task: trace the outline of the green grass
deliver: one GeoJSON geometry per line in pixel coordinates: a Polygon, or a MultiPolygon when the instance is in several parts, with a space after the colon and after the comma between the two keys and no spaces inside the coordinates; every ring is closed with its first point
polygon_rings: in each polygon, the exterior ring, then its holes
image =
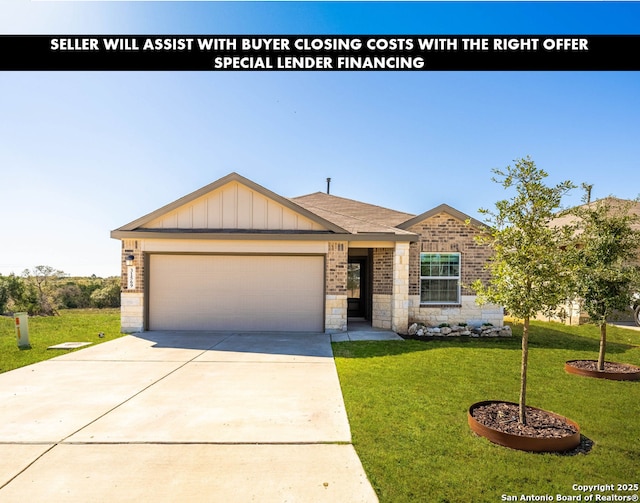
{"type": "MultiPolygon", "coordinates": [[[[570,456],[554,454],[536,454],[510,450],[473,435],[467,424],[467,409],[474,402],[492,399],[517,401],[519,392],[520,344],[521,327],[513,324],[515,337],[508,339],[483,339],[461,338],[433,341],[348,342],[332,344],[356,450],[382,503],[449,502],[503,502],[502,496],[580,494],[572,489],[573,484],[599,484],[640,483],[640,382],[621,382],[587,378],[566,374],[562,366],[567,359],[597,359],[599,332],[594,326],[570,327],[553,323],[534,322],[530,340],[528,404],[565,415],[580,424],[582,432],[594,445],[588,453],[570,456]]],[[[63,354],[68,351],[47,350],[48,346],[64,342],[85,341],[95,344],[121,337],[119,309],[65,310],[57,317],[29,317],[30,349],[18,349],[13,318],[0,317],[0,373],[63,354]],[[98,332],[105,332],[105,338],[98,338],[98,332]]],[[[640,365],[640,332],[609,326],[607,360],[640,365]]]]}
{"type": "Polygon", "coordinates": [[[67,352],[76,350],[47,350],[49,346],[65,342],[91,342],[95,345],[121,336],[120,329],[120,309],[74,309],[74,310],[60,310],[60,316],[46,317],[29,317],[28,322],[30,348],[22,349],[18,347],[14,319],[10,317],[0,317],[0,372],[4,372],[58,356],[67,352]],[[98,338],[98,332],[104,332],[105,338],[98,338]]]}
{"type": "MultiPolygon", "coordinates": [[[[502,495],[576,495],[572,484],[640,483],[640,382],[623,382],[581,377],[565,373],[563,366],[567,359],[597,359],[599,331],[595,326],[569,327],[554,323],[534,322],[530,339],[527,404],[561,414],[577,422],[583,435],[594,444],[587,454],[568,455],[527,453],[504,448],[474,435],[467,425],[467,409],[473,403],[490,399],[518,401],[519,388],[521,327],[513,324],[514,337],[509,339],[481,339],[463,338],[455,340],[387,342],[354,342],[334,343],[333,347],[355,447],[367,473],[382,503],[423,502],[503,502],[502,495]]],[[[640,365],[640,332],[609,326],[607,360],[640,365]]]]}

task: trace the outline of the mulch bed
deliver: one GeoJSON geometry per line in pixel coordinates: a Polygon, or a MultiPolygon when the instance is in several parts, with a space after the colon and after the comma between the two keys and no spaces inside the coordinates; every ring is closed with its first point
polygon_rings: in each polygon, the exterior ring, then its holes
{"type": "Polygon", "coordinates": [[[563,438],[574,434],[578,431],[573,425],[550,413],[536,408],[528,407],[526,416],[527,422],[525,426],[518,421],[519,413],[519,408],[517,404],[498,402],[480,406],[473,409],[472,416],[478,422],[487,427],[507,434],[538,438],[563,438]]]}
{"type": "MultiPolygon", "coordinates": [[[[627,364],[612,362],[604,362],[604,372],[617,373],[631,373],[640,372],[640,367],[627,364]]],[[[575,360],[566,363],[574,367],[595,372],[598,372],[597,361],[593,360],[575,360]]]]}

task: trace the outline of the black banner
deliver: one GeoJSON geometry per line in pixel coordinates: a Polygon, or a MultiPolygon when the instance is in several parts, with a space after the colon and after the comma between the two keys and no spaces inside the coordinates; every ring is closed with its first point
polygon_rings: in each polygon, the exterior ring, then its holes
{"type": "Polygon", "coordinates": [[[97,35],[23,36],[0,36],[0,70],[9,71],[453,71],[462,70],[517,71],[640,70],[640,36],[567,35],[445,36],[420,35],[408,36],[294,36],[221,36],[213,35],[149,36],[137,35],[127,36],[97,35]]]}

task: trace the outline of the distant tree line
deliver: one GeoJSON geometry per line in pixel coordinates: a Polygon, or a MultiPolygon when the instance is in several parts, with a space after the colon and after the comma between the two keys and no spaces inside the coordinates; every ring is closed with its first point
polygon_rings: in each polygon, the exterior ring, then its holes
{"type": "Polygon", "coordinates": [[[57,314],[59,309],[120,307],[120,277],[99,278],[94,275],[90,277],[71,277],[63,272],[52,267],[40,265],[25,271],[20,275],[11,274],[7,276],[0,275],[0,314],[9,314],[17,312],[26,312],[32,315],[50,316],[57,314]]]}

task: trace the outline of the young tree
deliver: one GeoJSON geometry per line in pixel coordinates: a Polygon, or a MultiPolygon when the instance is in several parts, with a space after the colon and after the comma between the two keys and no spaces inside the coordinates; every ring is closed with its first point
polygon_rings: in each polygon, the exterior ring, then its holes
{"type": "Polygon", "coordinates": [[[2,278],[2,287],[5,291],[7,299],[2,315],[5,311],[11,313],[22,311],[30,311],[31,306],[36,302],[36,298],[35,291],[30,290],[27,286],[23,278],[11,273],[11,274],[2,278]]]}
{"type": "Polygon", "coordinates": [[[623,310],[628,307],[638,281],[638,255],[640,251],[640,232],[635,227],[639,222],[639,217],[632,212],[633,202],[610,198],[606,198],[575,209],[571,212],[578,218],[578,229],[576,235],[577,245],[572,249],[577,273],[575,277],[576,293],[589,317],[590,323],[600,326],[600,346],[597,367],[600,372],[604,370],[607,330],[607,319],[617,310],[623,310]]]}
{"type": "Polygon", "coordinates": [[[544,170],[537,168],[532,160],[528,157],[516,160],[514,166],[508,166],[505,170],[495,169],[492,180],[502,185],[505,190],[515,189],[515,194],[511,199],[497,201],[495,213],[484,208],[479,210],[490,227],[485,234],[479,236],[479,241],[490,246],[494,252],[488,266],[493,276],[486,285],[477,280],[473,285],[480,302],[489,302],[504,306],[512,316],[523,320],[522,352],[519,409],[519,421],[526,425],[526,395],[528,356],[528,344],[530,319],[539,313],[551,313],[567,299],[568,275],[562,247],[569,234],[568,228],[549,225],[557,216],[562,197],[575,186],[569,180],[552,187],[545,185],[544,180],[548,175],[544,170]]]}
{"type": "Polygon", "coordinates": [[[22,274],[28,289],[35,291],[37,296],[36,305],[29,309],[30,314],[36,314],[45,316],[49,316],[58,314],[55,307],[54,290],[55,280],[65,276],[65,273],[50,266],[38,265],[32,271],[26,270],[22,274]]]}

